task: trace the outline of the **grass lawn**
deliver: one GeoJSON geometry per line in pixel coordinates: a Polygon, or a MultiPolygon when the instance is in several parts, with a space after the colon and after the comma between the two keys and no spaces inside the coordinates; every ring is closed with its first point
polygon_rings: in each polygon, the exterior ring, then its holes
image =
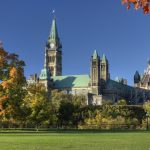
{"type": "Polygon", "coordinates": [[[71,133],[0,133],[0,150],[67,150],[65,149],[72,150],[150,150],[150,132],[133,132],[103,133],[79,133],[73,132],[71,133]]]}

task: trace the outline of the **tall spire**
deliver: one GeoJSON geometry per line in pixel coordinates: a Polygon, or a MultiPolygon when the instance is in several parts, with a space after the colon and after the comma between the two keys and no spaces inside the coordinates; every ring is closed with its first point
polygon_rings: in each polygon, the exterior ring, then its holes
{"type": "Polygon", "coordinates": [[[54,15],[52,22],[51,30],[50,33],[48,41],[49,43],[53,42],[55,43],[60,40],[59,39],[57,28],[56,21],[56,19],[54,15]]]}
{"type": "Polygon", "coordinates": [[[44,66],[45,68],[49,68],[50,72],[51,70],[51,75],[54,76],[58,76],[62,75],[62,45],[59,38],[57,28],[55,16],[54,16],[52,20],[52,24],[51,29],[48,40],[46,44],[45,51],[45,62],[44,66]]]}
{"type": "Polygon", "coordinates": [[[47,43],[46,42],[46,47],[51,50],[60,51],[61,51],[62,46],[59,38],[57,27],[56,23],[56,19],[55,16],[53,16],[51,28],[47,43]]]}

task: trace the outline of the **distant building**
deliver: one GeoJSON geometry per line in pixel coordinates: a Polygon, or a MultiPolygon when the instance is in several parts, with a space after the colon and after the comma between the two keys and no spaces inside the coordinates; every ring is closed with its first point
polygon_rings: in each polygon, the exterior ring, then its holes
{"type": "MultiPolygon", "coordinates": [[[[101,105],[104,101],[110,100],[114,103],[118,101],[120,99],[126,99],[129,103],[133,104],[142,103],[149,98],[150,98],[150,93],[149,88],[141,88],[141,84],[143,86],[148,86],[150,80],[145,74],[142,79],[138,73],[138,71],[136,74],[134,78],[136,87],[127,86],[127,80],[122,78],[121,80],[115,81],[110,79],[109,64],[107,57],[103,54],[101,58],[95,49],[92,56],[91,55],[90,66],[90,76],[89,74],[77,75],[62,75],[62,44],[61,44],[57,29],[56,23],[56,19],[54,18],[53,17],[51,31],[46,44],[45,49],[45,56],[44,67],[41,71],[41,73],[39,77],[39,82],[45,85],[46,89],[49,91],[52,89],[58,89],[64,91],[65,93],[76,94],[84,94],[87,98],[87,104],[97,105],[101,105]]],[[[29,83],[35,83],[37,78],[37,76],[31,76],[29,80],[29,83]]],[[[150,66],[148,70],[147,71],[149,75],[150,73],[150,66]]]]}
{"type": "Polygon", "coordinates": [[[38,79],[37,74],[33,74],[35,75],[30,75],[29,79],[28,80],[28,84],[31,84],[39,82],[38,81],[38,79]]]}
{"type": "Polygon", "coordinates": [[[143,75],[140,75],[138,71],[137,70],[134,76],[134,86],[139,88],[146,89],[150,90],[150,61],[148,61],[147,69],[145,71],[143,75]]]}

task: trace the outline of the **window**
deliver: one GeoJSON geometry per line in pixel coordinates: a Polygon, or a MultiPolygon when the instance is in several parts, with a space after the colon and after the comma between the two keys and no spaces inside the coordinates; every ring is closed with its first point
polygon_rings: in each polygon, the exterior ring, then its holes
{"type": "Polygon", "coordinates": [[[49,56],[48,62],[49,61],[50,62],[54,62],[55,60],[55,56],[49,56]]]}

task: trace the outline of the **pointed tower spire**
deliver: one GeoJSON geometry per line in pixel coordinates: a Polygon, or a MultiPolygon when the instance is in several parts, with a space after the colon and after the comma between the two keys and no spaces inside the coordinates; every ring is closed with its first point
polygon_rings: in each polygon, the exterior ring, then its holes
{"type": "Polygon", "coordinates": [[[56,21],[56,19],[54,15],[52,22],[50,33],[48,39],[47,46],[49,47],[53,47],[53,45],[57,46],[56,45],[59,47],[61,47],[61,45],[58,33],[56,21]]]}
{"type": "Polygon", "coordinates": [[[102,60],[103,62],[107,61],[106,55],[104,54],[103,53],[102,60]]]}
{"type": "Polygon", "coordinates": [[[104,81],[108,81],[106,80],[110,79],[109,68],[109,63],[107,59],[105,54],[103,54],[100,64],[101,68],[101,75],[100,75],[102,80],[104,81]]]}
{"type": "Polygon", "coordinates": [[[49,39],[51,40],[55,40],[59,39],[58,34],[56,22],[56,18],[54,17],[52,21],[51,31],[50,32],[49,39]]]}
{"type": "Polygon", "coordinates": [[[52,24],[51,29],[48,40],[46,44],[45,51],[45,61],[44,66],[49,68],[50,71],[52,76],[58,76],[62,75],[62,47],[58,34],[56,22],[55,15],[52,20],[52,24]]]}
{"type": "Polygon", "coordinates": [[[56,50],[61,51],[62,46],[59,38],[57,27],[56,23],[56,19],[55,16],[53,16],[51,28],[47,43],[46,42],[46,47],[52,49],[52,50],[56,50]]]}
{"type": "Polygon", "coordinates": [[[97,59],[98,57],[97,51],[95,50],[94,49],[93,55],[93,59],[97,59]]]}
{"type": "Polygon", "coordinates": [[[141,79],[140,75],[138,71],[136,71],[134,77],[134,84],[139,83],[141,79]]]}

